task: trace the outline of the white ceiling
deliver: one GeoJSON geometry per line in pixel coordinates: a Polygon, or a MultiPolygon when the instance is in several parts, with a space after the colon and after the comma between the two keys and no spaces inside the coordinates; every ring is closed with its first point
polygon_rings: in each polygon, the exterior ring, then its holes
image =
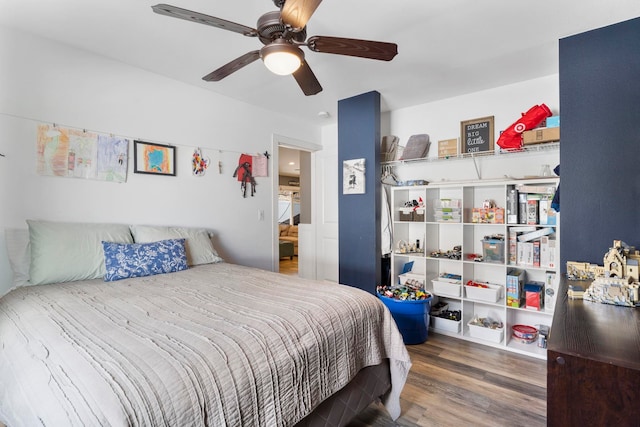
{"type": "MultiPolygon", "coordinates": [[[[384,110],[392,110],[557,73],[558,69],[558,39],[570,35],[640,16],[640,0],[539,0],[535,2],[510,0],[401,0],[391,1],[369,0],[324,0],[308,23],[308,35],[336,36],[392,42],[398,45],[399,55],[391,62],[378,61],[312,52],[303,47],[307,60],[324,89],[319,95],[305,97],[291,76],[281,77],[270,73],[259,60],[219,82],[203,82],[202,76],[248,51],[259,49],[262,45],[257,39],[212,27],[156,14],[150,7],[159,1],[147,0],[0,0],[0,24],[45,37],[108,57],[168,77],[300,119],[324,125],[336,118],[338,100],[373,90],[381,92],[384,110]],[[331,117],[327,119],[317,116],[320,111],[330,112],[331,117]]],[[[255,28],[257,17],[276,8],[271,0],[237,0],[229,1],[191,0],[163,0],[173,5],[221,18],[255,28]]]]}

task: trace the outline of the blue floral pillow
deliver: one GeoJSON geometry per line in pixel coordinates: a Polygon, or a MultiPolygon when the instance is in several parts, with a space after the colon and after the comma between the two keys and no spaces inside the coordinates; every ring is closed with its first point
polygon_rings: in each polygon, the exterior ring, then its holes
{"type": "Polygon", "coordinates": [[[185,247],[185,238],[164,240],[150,243],[139,243],[127,244],[102,241],[104,251],[106,272],[104,277],[104,281],[114,281],[127,278],[148,276],[184,270],[188,268],[185,247]]]}

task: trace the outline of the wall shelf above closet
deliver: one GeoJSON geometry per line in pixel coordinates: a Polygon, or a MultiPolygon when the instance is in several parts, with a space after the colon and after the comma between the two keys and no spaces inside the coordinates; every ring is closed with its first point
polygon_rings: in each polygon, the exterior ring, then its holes
{"type": "Polygon", "coordinates": [[[516,150],[492,152],[468,153],[459,154],[457,155],[444,158],[436,157],[430,157],[414,159],[389,161],[385,162],[381,162],[381,165],[389,165],[393,166],[397,165],[406,164],[426,162],[443,162],[467,159],[474,159],[480,157],[492,157],[513,156],[534,154],[542,152],[555,151],[559,150],[559,146],[560,142],[552,142],[526,146],[521,149],[516,150]]]}

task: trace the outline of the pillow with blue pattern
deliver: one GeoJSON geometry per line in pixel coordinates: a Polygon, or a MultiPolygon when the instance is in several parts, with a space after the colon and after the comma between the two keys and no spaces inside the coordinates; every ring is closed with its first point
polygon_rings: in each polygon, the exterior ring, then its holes
{"type": "Polygon", "coordinates": [[[137,243],[127,244],[102,241],[104,251],[106,272],[104,276],[104,281],[114,281],[128,278],[148,276],[184,270],[188,268],[185,247],[185,239],[170,239],[149,243],[137,243]]]}

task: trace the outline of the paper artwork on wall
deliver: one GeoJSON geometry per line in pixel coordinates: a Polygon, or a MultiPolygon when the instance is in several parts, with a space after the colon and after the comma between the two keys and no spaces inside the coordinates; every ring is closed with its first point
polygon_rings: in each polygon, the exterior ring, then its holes
{"type": "Polygon", "coordinates": [[[249,184],[251,191],[251,196],[254,197],[256,190],[256,182],[253,176],[252,171],[253,156],[246,154],[241,154],[238,161],[238,165],[235,170],[233,176],[237,178],[237,180],[241,182],[241,192],[244,198],[246,198],[247,192],[247,184],[249,184]]]}
{"type": "Polygon", "coordinates": [[[264,155],[258,155],[256,156],[252,156],[252,167],[253,173],[251,174],[255,177],[268,177],[268,157],[264,155]]]}
{"type": "Polygon", "coordinates": [[[365,158],[359,159],[347,160],[343,161],[343,194],[365,194],[365,158]]]}
{"type": "Polygon", "coordinates": [[[210,161],[208,158],[204,158],[200,148],[195,148],[192,158],[192,171],[193,175],[199,177],[204,175],[208,167],[209,167],[210,161]]]}
{"type": "Polygon", "coordinates": [[[127,139],[76,129],[42,124],[38,125],[37,136],[37,173],[41,175],[92,179],[119,182],[125,182],[127,173],[128,149],[129,142],[127,139]]]}
{"type": "Polygon", "coordinates": [[[98,179],[101,180],[117,182],[126,182],[127,175],[129,139],[99,134],[98,139],[97,159],[98,179]]]}

